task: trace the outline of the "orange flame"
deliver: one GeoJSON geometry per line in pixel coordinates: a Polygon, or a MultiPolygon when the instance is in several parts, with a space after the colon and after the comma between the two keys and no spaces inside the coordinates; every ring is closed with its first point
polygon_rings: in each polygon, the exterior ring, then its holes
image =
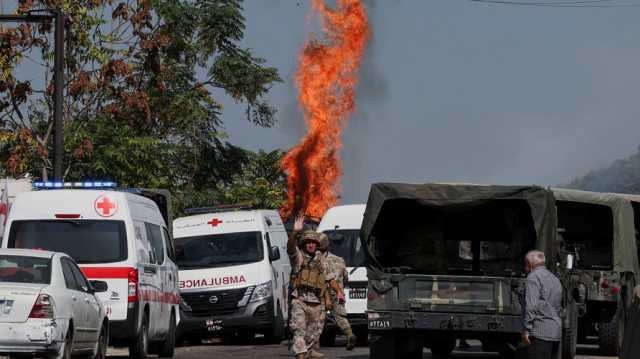
{"type": "Polygon", "coordinates": [[[330,206],[334,206],[337,202],[341,172],[339,152],[342,146],[341,137],[344,123],[355,109],[355,90],[360,62],[370,35],[368,20],[361,0],[337,0],[335,9],[330,8],[321,0],[312,0],[312,7],[321,17],[326,39],[324,43],[312,39],[305,44],[299,56],[295,81],[299,91],[299,101],[303,109],[308,130],[301,142],[290,150],[282,160],[282,167],[287,172],[288,200],[281,210],[284,217],[299,214],[305,214],[311,217],[320,218],[330,206]]]}

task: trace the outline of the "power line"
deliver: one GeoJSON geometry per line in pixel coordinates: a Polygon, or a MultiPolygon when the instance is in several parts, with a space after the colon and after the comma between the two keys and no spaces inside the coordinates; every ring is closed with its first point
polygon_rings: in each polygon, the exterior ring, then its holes
{"type": "Polygon", "coordinates": [[[640,7],[640,3],[619,3],[615,0],[586,0],[564,1],[519,1],[497,0],[467,0],[465,1],[480,3],[498,5],[524,6],[543,7],[572,8],[613,8],[636,7],[640,7]]]}

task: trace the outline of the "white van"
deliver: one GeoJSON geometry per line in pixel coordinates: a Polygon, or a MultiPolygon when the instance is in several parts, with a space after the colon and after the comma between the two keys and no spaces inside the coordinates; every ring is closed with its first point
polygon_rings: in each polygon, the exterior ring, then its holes
{"type": "MultiPolygon", "coordinates": [[[[366,205],[362,204],[331,207],[326,213],[317,228],[317,232],[328,234],[330,242],[330,252],[344,259],[348,270],[349,280],[344,289],[346,302],[345,306],[351,326],[359,341],[366,341],[368,324],[366,315],[367,305],[367,272],[364,266],[365,254],[360,239],[360,232],[366,205]]],[[[332,342],[336,333],[336,328],[331,325],[325,329],[323,336],[323,343],[332,342]]]]}
{"type": "MultiPolygon", "coordinates": [[[[236,337],[252,338],[256,334],[263,334],[267,342],[278,343],[283,339],[288,316],[287,291],[291,267],[286,254],[287,235],[280,216],[275,210],[245,210],[236,212],[206,213],[176,219],[173,224],[177,263],[180,271],[181,311],[180,338],[198,340],[205,337],[236,337]]],[[[210,208],[198,212],[211,212],[210,208]]]]}
{"type": "MultiPolygon", "coordinates": [[[[107,282],[109,291],[97,295],[103,303],[110,322],[110,338],[113,345],[129,346],[130,356],[138,359],[146,357],[148,353],[156,353],[163,357],[173,357],[176,329],[179,319],[178,270],[172,259],[173,255],[172,243],[164,220],[155,202],[141,195],[106,189],[71,189],[63,184],[48,182],[46,188],[64,188],[39,190],[19,194],[15,199],[9,214],[2,243],[2,248],[21,248],[40,249],[66,253],[76,261],[89,279],[99,279],[107,282]]],[[[40,184],[34,183],[36,189],[43,188],[40,184]]]]}

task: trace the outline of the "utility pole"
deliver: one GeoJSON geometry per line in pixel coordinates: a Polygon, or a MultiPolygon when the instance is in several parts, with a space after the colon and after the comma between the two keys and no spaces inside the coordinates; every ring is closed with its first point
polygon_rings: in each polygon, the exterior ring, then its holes
{"type": "Polygon", "coordinates": [[[66,18],[60,10],[36,10],[23,15],[8,15],[0,14],[0,22],[22,22],[39,23],[54,22],[54,50],[55,54],[54,59],[54,119],[53,164],[54,170],[53,179],[57,181],[62,181],[63,156],[64,150],[63,123],[63,100],[64,78],[64,30],[66,18]]]}

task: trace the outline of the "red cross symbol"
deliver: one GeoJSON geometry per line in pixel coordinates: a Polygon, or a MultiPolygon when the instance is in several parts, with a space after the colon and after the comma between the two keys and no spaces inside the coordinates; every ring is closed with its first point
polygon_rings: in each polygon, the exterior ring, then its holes
{"type": "Polygon", "coordinates": [[[6,203],[0,203],[0,215],[3,215],[4,217],[3,225],[4,224],[6,224],[8,212],[7,205],[6,203]]]}
{"type": "Polygon", "coordinates": [[[101,195],[96,201],[94,205],[96,211],[100,216],[105,217],[109,217],[114,215],[117,210],[117,204],[115,201],[111,201],[107,196],[101,195]]]}
{"type": "Polygon", "coordinates": [[[215,227],[220,224],[224,222],[216,218],[214,218],[210,221],[206,223],[214,227],[215,227]]]}

